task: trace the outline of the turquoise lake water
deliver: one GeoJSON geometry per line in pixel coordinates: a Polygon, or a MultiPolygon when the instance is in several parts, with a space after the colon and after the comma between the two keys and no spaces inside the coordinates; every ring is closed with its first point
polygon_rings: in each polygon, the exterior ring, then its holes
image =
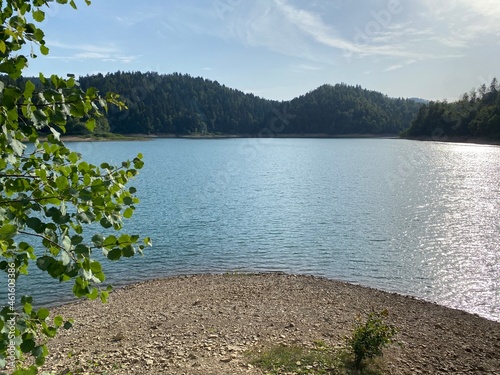
{"type": "MultiPolygon", "coordinates": [[[[109,280],[116,285],[170,275],[206,272],[278,271],[323,276],[417,297],[500,321],[500,147],[496,146],[412,141],[392,139],[158,139],[141,142],[70,143],[70,147],[96,163],[110,160],[116,164],[143,152],[146,165],[132,185],[137,186],[141,200],[134,217],[126,224],[127,230],[152,237],[154,247],[146,251],[145,256],[104,264],[109,280]]],[[[34,295],[40,302],[52,304],[64,301],[69,290],[38,275],[31,285],[21,284],[18,288],[34,295]]]]}

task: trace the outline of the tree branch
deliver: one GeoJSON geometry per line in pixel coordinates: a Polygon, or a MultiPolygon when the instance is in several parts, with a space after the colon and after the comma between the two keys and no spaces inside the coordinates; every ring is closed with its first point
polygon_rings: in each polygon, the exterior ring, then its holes
{"type": "Polygon", "coordinates": [[[18,199],[14,200],[0,201],[0,205],[5,205],[15,203],[23,203],[27,201],[34,202],[39,202],[45,200],[52,199],[56,198],[55,199],[63,200],[62,197],[58,196],[50,196],[52,197],[34,198],[18,199]]]}
{"type": "Polygon", "coordinates": [[[40,234],[36,233],[32,233],[24,231],[18,231],[18,233],[36,237],[41,238],[47,241],[51,244],[60,249],[61,250],[66,251],[64,247],[63,247],[59,244],[55,242],[40,234]]]}
{"type": "Polygon", "coordinates": [[[24,231],[18,231],[18,233],[36,237],[41,238],[47,241],[52,245],[65,252],[72,260],[76,262],[77,260],[74,258],[72,253],[59,244],[55,242],[40,234],[36,233],[32,233],[24,231]]]}
{"type": "Polygon", "coordinates": [[[40,178],[37,176],[26,175],[12,174],[0,174],[0,178],[24,178],[35,179],[40,178]]]}

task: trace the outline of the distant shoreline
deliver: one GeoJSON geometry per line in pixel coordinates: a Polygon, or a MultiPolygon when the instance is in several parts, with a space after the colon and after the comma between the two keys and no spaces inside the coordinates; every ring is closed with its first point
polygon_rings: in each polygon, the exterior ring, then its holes
{"type": "Polygon", "coordinates": [[[400,137],[400,139],[414,140],[419,141],[430,141],[434,142],[455,143],[477,144],[486,145],[496,145],[496,146],[500,145],[500,140],[496,140],[492,139],[478,137],[458,136],[445,136],[441,137],[423,136],[419,136],[417,137],[400,137]]]}
{"type": "Polygon", "coordinates": [[[428,136],[412,137],[402,137],[396,134],[349,134],[335,135],[319,133],[313,133],[311,134],[276,134],[268,136],[263,136],[248,134],[194,134],[188,135],[166,134],[134,134],[126,135],[118,134],[107,137],[90,137],[69,135],[60,137],[63,142],[96,142],[119,141],[146,141],[154,139],[227,139],[264,138],[297,139],[396,139],[422,141],[453,143],[479,144],[484,145],[500,145],[500,141],[486,138],[461,136],[443,137],[432,137],[428,136]]]}
{"type": "Polygon", "coordinates": [[[160,139],[226,139],[265,138],[281,138],[285,139],[289,138],[320,139],[369,139],[373,138],[390,139],[397,139],[400,137],[396,134],[383,134],[379,135],[373,134],[354,134],[334,135],[319,133],[314,133],[312,134],[274,134],[267,136],[261,136],[253,134],[193,134],[189,135],[167,134],[133,134],[127,135],[117,134],[116,137],[111,136],[107,137],[90,137],[67,135],[69,136],[61,136],[61,140],[65,142],[82,142],[119,141],[121,140],[126,141],[160,139]]]}

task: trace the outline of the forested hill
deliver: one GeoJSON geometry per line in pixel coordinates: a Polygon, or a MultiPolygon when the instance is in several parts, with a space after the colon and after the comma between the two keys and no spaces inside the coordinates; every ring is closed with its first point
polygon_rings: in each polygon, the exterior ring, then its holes
{"type": "Polygon", "coordinates": [[[363,89],[359,86],[349,86],[344,84],[324,85],[313,91],[290,101],[282,102],[268,100],[227,87],[215,81],[178,74],[161,75],[156,73],[130,73],[119,72],[105,75],[100,74],[82,77],[78,80],[83,88],[96,87],[102,92],[112,91],[120,94],[130,108],[126,112],[110,111],[108,118],[111,131],[124,134],[136,133],[203,134],[233,134],[254,135],[272,132],[283,134],[320,134],[336,135],[361,133],[382,134],[396,134],[408,128],[421,105],[410,99],[392,99],[380,93],[363,89]]]}
{"type": "Polygon", "coordinates": [[[125,134],[136,133],[149,134],[153,133],[186,134],[194,133],[251,134],[258,132],[267,115],[277,103],[259,98],[253,95],[229,88],[215,81],[178,74],[162,75],[155,73],[128,73],[119,72],[111,74],[80,77],[79,82],[83,88],[96,87],[100,92],[104,93],[109,91],[118,93],[128,106],[128,111],[111,111],[108,116],[108,121],[113,132],[125,134]]]}
{"type": "Polygon", "coordinates": [[[396,99],[390,98],[378,92],[363,89],[359,86],[349,86],[345,84],[324,85],[313,91],[283,104],[283,108],[287,108],[289,123],[284,132],[311,134],[317,133],[334,134],[361,134],[365,133],[374,134],[397,134],[408,128],[421,105],[412,100],[406,99],[396,99]]]}
{"type": "Polygon", "coordinates": [[[468,93],[463,94],[460,100],[451,103],[436,101],[422,106],[412,126],[402,135],[409,138],[454,139],[482,138],[492,140],[500,140],[500,85],[495,77],[489,87],[484,84],[479,88],[468,93]]]}

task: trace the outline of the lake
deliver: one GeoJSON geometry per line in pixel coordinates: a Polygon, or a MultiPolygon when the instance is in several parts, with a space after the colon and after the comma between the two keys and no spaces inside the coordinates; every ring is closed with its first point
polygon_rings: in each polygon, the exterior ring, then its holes
{"type": "MultiPolygon", "coordinates": [[[[70,147],[94,162],[111,161],[117,164],[142,152],[146,165],[132,185],[138,188],[141,201],[134,216],[126,225],[128,231],[152,237],[154,246],[146,251],[144,256],[105,264],[109,280],[116,285],[169,275],[215,272],[278,271],[322,276],[409,295],[500,321],[500,146],[410,141],[393,139],[272,139],[159,139],[141,142],[91,142],[71,143],[70,147]]],[[[34,286],[23,286],[44,303],[61,302],[68,290],[37,277],[34,286]]]]}

